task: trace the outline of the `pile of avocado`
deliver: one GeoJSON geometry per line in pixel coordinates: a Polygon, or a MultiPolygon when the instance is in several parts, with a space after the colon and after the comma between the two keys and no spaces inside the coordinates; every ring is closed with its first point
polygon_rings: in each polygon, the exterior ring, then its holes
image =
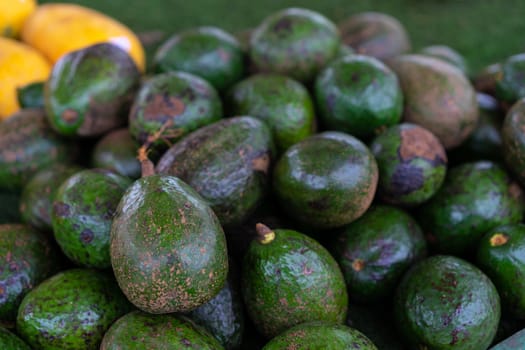
{"type": "Polygon", "coordinates": [[[449,46],[435,45],[413,52],[408,34],[397,20],[382,13],[359,13],[337,26],[320,13],[300,8],[288,8],[269,15],[253,29],[235,35],[214,27],[197,27],[175,34],[155,48],[148,71],[143,75],[123,49],[106,42],[65,54],[55,65],[48,80],[20,88],[18,97],[23,108],[0,124],[0,349],[122,350],[126,349],[401,350],[525,350],[525,79],[525,54],[517,54],[474,75],[461,55],[449,46]]]}

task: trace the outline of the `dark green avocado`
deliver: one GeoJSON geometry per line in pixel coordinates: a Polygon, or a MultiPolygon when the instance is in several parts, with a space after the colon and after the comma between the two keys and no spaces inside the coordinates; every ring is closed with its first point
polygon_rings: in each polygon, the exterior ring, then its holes
{"type": "Polygon", "coordinates": [[[273,231],[263,224],[257,224],[258,238],[251,243],[243,261],[241,277],[241,289],[248,314],[259,332],[269,338],[273,337],[295,325],[311,321],[324,321],[332,323],[344,323],[347,313],[348,297],[344,279],[338,264],[326,249],[313,239],[297,231],[280,229],[273,231]]]}
{"type": "Polygon", "coordinates": [[[216,339],[203,328],[197,325],[187,318],[181,315],[172,314],[166,315],[155,315],[149,314],[139,311],[134,311],[122,317],[114,323],[104,336],[100,350],[122,350],[126,349],[141,350],[220,350],[224,349],[216,339]]]}
{"type": "Polygon", "coordinates": [[[516,102],[510,110],[506,114],[501,131],[502,139],[502,145],[504,161],[507,166],[513,173],[522,185],[525,185],[525,97],[516,102]]]}
{"type": "Polygon", "coordinates": [[[525,53],[518,54],[508,57],[505,61],[501,63],[501,74],[497,75],[496,78],[495,94],[498,99],[508,103],[512,104],[519,99],[525,97],[525,81],[524,77],[525,71],[525,53]]]}
{"type": "Polygon", "coordinates": [[[139,85],[140,72],[129,55],[122,49],[115,45],[107,43],[99,43],[66,54],[54,65],[44,90],[44,98],[47,117],[54,130],[63,135],[70,136],[99,136],[114,128],[124,125],[134,95],[139,85]]]}
{"type": "Polygon", "coordinates": [[[269,128],[259,119],[245,116],[225,119],[195,131],[171,147],[161,158],[156,167],[158,173],[176,176],[187,183],[194,189],[208,202],[223,226],[228,226],[242,223],[256,208],[264,198],[268,190],[267,177],[274,152],[272,138],[269,128]]]}
{"type": "Polygon", "coordinates": [[[17,324],[17,332],[32,348],[42,350],[98,350],[104,334],[113,322],[123,315],[131,310],[131,306],[119,289],[112,275],[108,273],[89,269],[72,269],[60,273],[44,281],[25,296],[18,311],[17,324]]]}
{"type": "Polygon", "coordinates": [[[6,350],[32,350],[29,346],[17,336],[13,333],[6,329],[0,326],[0,348],[6,350]]]}
{"type": "Polygon", "coordinates": [[[17,311],[24,296],[32,289],[45,279],[58,271],[60,267],[59,251],[50,238],[27,225],[17,224],[1,224],[0,229],[0,326],[12,328],[15,324],[17,311]]]}
{"type": "Polygon", "coordinates": [[[217,218],[206,201],[188,185],[177,177],[166,175],[151,175],[137,180],[124,194],[114,216],[111,231],[111,261],[114,273],[121,289],[131,302],[144,311],[154,314],[191,311],[215,297],[223,287],[227,277],[228,261],[225,236],[217,218]]]}
{"type": "Polygon", "coordinates": [[[324,322],[310,322],[297,325],[280,334],[274,338],[264,346],[263,350],[282,350],[286,349],[301,350],[323,349],[324,350],[377,350],[378,348],[363,334],[357,330],[344,325],[335,324],[324,322]]]}
{"type": "Polygon", "coordinates": [[[19,104],[22,109],[33,108],[44,108],[44,90],[45,82],[35,82],[24,86],[17,88],[17,97],[19,104]]]}
{"type": "Polygon", "coordinates": [[[410,349],[418,350],[422,349],[431,350],[476,350],[487,349],[495,336],[500,318],[500,301],[497,291],[490,279],[473,265],[461,259],[451,256],[436,255],[420,262],[407,272],[398,287],[394,300],[394,314],[397,328],[404,337],[410,349]]]}

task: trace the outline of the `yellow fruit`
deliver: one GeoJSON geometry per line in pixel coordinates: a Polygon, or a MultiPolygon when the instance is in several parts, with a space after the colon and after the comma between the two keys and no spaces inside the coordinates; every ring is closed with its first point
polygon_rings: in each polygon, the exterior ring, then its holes
{"type": "Polygon", "coordinates": [[[54,64],[62,55],[97,43],[106,42],[114,43],[128,52],[135,62],[140,70],[144,72],[145,62],[144,50],[136,35],[128,28],[119,22],[97,11],[77,5],[71,4],[56,3],[42,5],[25,21],[21,36],[22,40],[42,52],[54,64]]]}
{"type": "Polygon", "coordinates": [[[34,11],[37,5],[36,0],[0,0],[0,36],[17,38],[26,18],[34,11]]]}
{"type": "Polygon", "coordinates": [[[48,79],[51,69],[51,65],[41,53],[29,46],[13,39],[0,37],[0,121],[11,115],[20,109],[17,98],[17,88],[33,82],[44,81],[48,79]]]}

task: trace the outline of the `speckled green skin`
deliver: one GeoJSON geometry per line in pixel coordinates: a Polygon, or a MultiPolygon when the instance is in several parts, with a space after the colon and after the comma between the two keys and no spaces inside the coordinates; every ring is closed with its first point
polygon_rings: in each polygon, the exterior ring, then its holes
{"type": "Polygon", "coordinates": [[[0,348],[6,350],[31,350],[29,346],[17,336],[6,329],[0,326],[0,348]]]}
{"type": "Polygon", "coordinates": [[[403,108],[403,96],[397,77],[389,68],[380,61],[372,57],[361,55],[349,55],[331,63],[317,76],[315,84],[315,95],[320,114],[320,122],[328,129],[346,132],[359,138],[366,139],[378,133],[386,127],[397,124],[401,119],[403,108]]]}
{"type": "Polygon", "coordinates": [[[81,171],[81,168],[75,165],[70,165],[58,163],[38,171],[28,182],[24,187],[21,195],[19,207],[22,221],[42,231],[52,231],[52,226],[51,219],[53,203],[56,192],[58,188],[64,181],[75,173],[81,171]]]}
{"type": "Polygon", "coordinates": [[[525,345],[525,329],[522,330],[516,333],[507,339],[501,342],[490,348],[490,350],[515,350],[523,348],[525,345]]]}
{"type": "Polygon", "coordinates": [[[45,82],[35,82],[24,86],[17,88],[17,97],[19,104],[22,109],[29,108],[44,108],[44,88],[45,82]]]}
{"type": "Polygon", "coordinates": [[[220,28],[212,27],[199,27],[176,34],[167,40],[157,51],[154,58],[155,71],[159,73],[178,70],[197,75],[211,83],[217,90],[222,91],[226,89],[242,78],[244,74],[244,54],[237,39],[220,28]]]}
{"type": "Polygon", "coordinates": [[[525,185],[525,97],[516,102],[508,112],[503,122],[503,125],[501,130],[503,154],[505,163],[517,178],[522,185],[525,185]]]}
{"type": "Polygon", "coordinates": [[[495,335],[500,317],[500,302],[498,294],[493,284],[486,275],[473,265],[461,259],[450,256],[436,255],[421,262],[408,271],[401,282],[394,298],[394,316],[399,330],[405,338],[411,349],[418,350],[422,349],[433,350],[474,350],[487,349],[495,335]]]}
{"type": "Polygon", "coordinates": [[[227,277],[228,261],[225,236],[217,218],[207,203],[191,188],[177,177],[166,175],[153,175],[137,180],[124,194],[114,217],[111,232],[111,260],[114,272],[120,287],[131,302],[144,311],[151,313],[187,312],[211,300],[223,287],[227,277]]]}
{"type": "Polygon", "coordinates": [[[348,45],[354,48],[358,54],[368,55],[383,60],[387,60],[393,57],[409,52],[411,49],[410,39],[403,25],[395,18],[387,14],[375,12],[363,12],[354,15],[339,24],[343,42],[348,45]]]}
{"type": "Polygon", "coordinates": [[[276,336],[291,327],[298,324],[311,321],[324,321],[334,323],[343,323],[347,316],[348,297],[344,279],[340,269],[337,263],[327,250],[316,241],[300,232],[290,230],[279,229],[275,231],[275,239],[269,243],[263,244],[256,240],[252,241],[243,261],[241,277],[241,289],[248,314],[259,332],[269,338],[276,336]]]}
{"type": "Polygon", "coordinates": [[[379,171],[378,195],[385,201],[393,204],[405,206],[416,206],[428,200],[438,191],[444,181],[447,169],[447,155],[444,148],[438,139],[429,131],[417,125],[409,123],[404,123],[391,127],[374,139],[370,145],[370,149],[376,159],[379,171]]]}
{"type": "Polygon", "coordinates": [[[47,350],[98,350],[100,343],[105,332],[115,320],[131,310],[131,306],[119,289],[113,277],[108,273],[87,269],[72,269],[60,273],[46,280],[26,295],[19,308],[17,320],[17,330],[21,337],[34,349],[47,350]]]}
{"type": "Polygon", "coordinates": [[[20,191],[29,179],[33,176],[35,172],[56,163],[69,161],[76,155],[75,147],[52,131],[46,119],[44,112],[40,109],[24,109],[0,123],[0,190],[20,191]]]}
{"type": "Polygon", "coordinates": [[[309,350],[314,349],[337,350],[377,350],[377,347],[365,335],[358,331],[347,326],[334,324],[323,322],[308,322],[296,326],[280,334],[264,346],[263,350],[309,350]]]}
{"type": "Polygon", "coordinates": [[[496,80],[495,92],[498,99],[502,100],[509,103],[513,103],[517,100],[525,97],[525,81],[524,77],[525,71],[525,54],[522,53],[508,57],[501,65],[501,74],[497,75],[496,80]]]}
{"type": "Polygon", "coordinates": [[[153,315],[138,311],[133,311],[116,321],[105,335],[101,345],[100,350],[123,350],[127,349],[140,350],[183,350],[187,349],[202,350],[219,350],[224,349],[208,332],[185,317],[180,315],[153,315]]]}
{"type": "Polygon", "coordinates": [[[112,171],[104,169],[88,169],[76,173],[64,181],[56,191],[51,218],[54,235],[57,242],[67,257],[77,264],[86,267],[93,267],[102,269],[111,267],[109,247],[111,226],[115,211],[124,192],[131,184],[131,180],[112,171]]]}
{"type": "Polygon", "coordinates": [[[101,135],[114,128],[125,124],[128,111],[134,94],[139,84],[140,73],[130,56],[122,49],[115,45],[106,43],[92,45],[66,54],[54,65],[44,90],[44,97],[46,113],[51,126],[60,134],[70,136],[96,136],[101,135]]]}
{"type": "MultiPolygon", "coordinates": [[[[174,142],[192,131],[221,119],[223,115],[221,100],[216,90],[205,80],[192,74],[181,72],[169,72],[152,77],[143,84],[136,96],[129,117],[129,129],[132,136],[141,144],[145,143],[150,135],[156,134],[165,123],[171,123],[164,126],[163,139],[170,142],[174,142]]],[[[160,149],[167,147],[162,139],[153,144],[160,149]]]]}
{"type": "Polygon", "coordinates": [[[310,10],[299,8],[287,8],[271,15],[264,19],[251,35],[250,44],[250,57],[257,69],[262,72],[272,72],[289,76],[302,82],[307,82],[313,80],[319,71],[336,56],[340,45],[339,33],[335,25],[328,19],[319,13],[310,10]]]}
{"type": "Polygon", "coordinates": [[[399,78],[403,92],[405,105],[403,116],[404,121],[420,125],[436,135],[447,150],[458,146],[473,132],[478,120],[478,106],[475,90],[467,78],[458,68],[440,59],[428,56],[412,54],[399,56],[391,60],[389,64],[399,78]]]}
{"type": "Polygon", "coordinates": [[[450,169],[443,185],[433,198],[419,207],[417,218],[423,229],[431,247],[436,251],[445,254],[462,255],[475,250],[478,240],[489,230],[500,225],[521,222],[523,215],[524,208],[523,192],[516,182],[512,181],[503,168],[495,163],[483,161],[462,164],[450,169]]]}
{"type": "Polygon", "coordinates": [[[432,46],[427,46],[419,50],[419,53],[424,55],[431,56],[436,58],[441,59],[455,66],[463,72],[467,77],[469,74],[469,69],[466,61],[464,57],[458,52],[452,48],[448,46],[444,45],[430,45],[432,46]]]}
{"type": "Polygon", "coordinates": [[[278,161],[273,171],[273,190],[283,211],[301,223],[319,228],[335,228],[349,223],[361,216],[368,208],[372,201],[376,190],[378,179],[378,170],[376,162],[370,151],[361,141],[350,135],[339,132],[325,132],[308,138],[289,148],[278,161]]]}
{"type": "Polygon", "coordinates": [[[238,224],[245,220],[256,208],[260,204],[267,192],[267,175],[273,155],[273,145],[270,130],[261,120],[251,117],[236,117],[222,120],[206,127],[199,129],[171,147],[161,158],[158,163],[156,169],[158,173],[173,175],[178,177],[187,183],[194,189],[208,202],[223,226],[228,226],[238,224]]]}
{"type": "Polygon", "coordinates": [[[313,134],[316,130],[314,105],[307,90],[301,83],[285,76],[274,74],[259,74],[250,77],[238,83],[229,91],[226,100],[231,115],[249,115],[262,120],[270,127],[278,152],[281,153],[294,144],[313,134]]]}
{"type": "Polygon", "coordinates": [[[18,224],[2,224],[0,228],[0,326],[12,327],[15,323],[18,308],[24,296],[42,281],[59,270],[58,250],[51,240],[46,236],[26,225],[18,224]]]}
{"type": "Polygon", "coordinates": [[[136,179],[140,177],[141,173],[141,165],[137,158],[137,151],[139,147],[135,140],[131,136],[128,129],[125,128],[112,131],[99,140],[95,146],[92,155],[91,163],[94,168],[103,168],[111,170],[121,175],[136,179]]]}
{"type": "Polygon", "coordinates": [[[476,263],[491,279],[495,285],[501,298],[502,304],[510,314],[519,319],[525,319],[525,225],[521,223],[517,224],[507,225],[497,227],[487,232],[480,241],[477,250],[477,254],[476,263]],[[491,240],[497,234],[508,240],[507,242],[502,242],[496,245],[491,240]]]}
{"type": "Polygon", "coordinates": [[[333,256],[341,267],[346,283],[350,299],[357,302],[370,303],[383,299],[391,295],[406,269],[426,255],[426,243],[423,233],[415,220],[402,210],[394,207],[386,206],[373,206],[359,219],[341,229],[333,243],[333,256]]]}

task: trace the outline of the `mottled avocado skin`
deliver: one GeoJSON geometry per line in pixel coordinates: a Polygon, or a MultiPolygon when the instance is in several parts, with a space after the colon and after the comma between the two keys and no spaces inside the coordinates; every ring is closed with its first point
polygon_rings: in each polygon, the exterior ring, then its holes
{"type": "Polygon", "coordinates": [[[461,259],[450,256],[436,255],[422,261],[408,271],[399,285],[394,300],[394,313],[397,326],[407,342],[409,349],[470,350],[487,349],[495,336],[500,316],[500,301],[497,291],[490,279],[473,265],[461,259]]]}
{"type": "Polygon", "coordinates": [[[172,175],[178,177],[187,183],[194,189],[208,202],[223,226],[227,226],[241,223],[252,213],[265,197],[268,189],[267,175],[273,155],[273,144],[270,130],[261,120],[251,117],[236,117],[222,120],[192,133],[171,147],[158,162],[156,169],[158,173],[172,175]]]}
{"type": "Polygon", "coordinates": [[[124,194],[114,216],[111,232],[111,261],[114,272],[121,289],[135,306],[149,313],[187,312],[211,300],[223,287],[227,277],[228,263],[226,240],[219,221],[207,203],[191,188],[177,177],[166,175],[152,175],[137,180],[124,194]]]}
{"type": "Polygon", "coordinates": [[[269,338],[273,337],[293,326],[304,322],[315,321],[324,321],[334,323],[342,323],[346,320],[348,301],[348,296],[344,279],[340,269],[337,263],[327,250],[316,241],[301,233],[291,230],[278,229],[273,231],[276,236],[271,242],[264,244],[257,240],[252,241],[243,261],[241,277],[241,288],[248,313],[258,331],[269,338]]]}
{"type": "Polygon", "coordinates": [[[76,149],[70,142],[63,139],[52,131],[46,119],[44,111],[40,109],[24,109],[0,123],[0,190],[20,191],[35,172],[52,164],[71,160],[76,154],[76,149]]]}
{"type": "Polygon", "coordinates": [[[273,190],[283,211],[302,224],[317,228],[333,228],[342,226],[351,222],[363,214],[371,204],[376,190],[378,179],[378,171],[376,161],[367,147],[355,137],[341,132],[326,132],[309,137],[289,148],[278,161],[273,171],[273,190]]]}
{"type": "Polygon", "coordinates": [[[111,267],[109,248],[111,225],[115,211],[124,192],[131,184],[131,180],[112,171],[104,169],[87,169],[74,174],[64,181],[57,190],[53,204],[52,218],[52,225],[55,238],[66,256],[77,264],[86,267],[93,267],[102,269],[111,267]]]}
{"type": "Polygon", "coordinates": [[[523,76],[525,73],[525,55],[524,53],[511,56],[501,64],[501,74],[496,75],[496,82],[495,91],[496,95],[499,99],[512,104],[517,100],[525,97],[525,83],[523,76]]]}
{"type": "Polygon", "coordinates": [[[261,119],[270,127],[278,152],[281,153],[294,144],[313,134],[316,130],[314,106],[307,89],[300,83],[286,76],[274,74],[257,74],[246,79],[233,86],[226,96],[226,104],[231,115],[248,115],[261,119]]]}
{"type": "Polygon", "coordinates": [[[224,349],[216,339],[211,336],[208,332],[184,316],[172,314],[170,315],[155,315],[149,314],[139,311],[134,311],[122,317],[114,323],[105,335],[101,345],[100,350],[123,350],[127,349],[142,350],[172,350],[176,349],[185,350],[220,350],[224,349]]]}
{"type": "Polygon", "coordinates": [[[452,48],[448,46],[444,45],[432,45],[422,48],[419,52],[421,54],[437,58],[449,63],[453,65],[459,69],[467,76],[469,75],[469,68],[465,59],[461,54],[452,48]]]}
{"type": "Polygon", "coordinates": [[[523,187],[525,184],[525,97],[515,103],[511,109],[508,112],[504,120],[501,133],[502,133],[502,146],[505,163],[517,178],[523,187]]]}
{"type": "Polygon", "coordinates": [[[29,346],[17,336],[6,329],[0,326],[0,348],[6,350],[31,350],[29,346]]]}
{"type": "Polygon", "coordinates": [[[47,117],[54,130],[63,135],[72,136],[96,136],[101,135],[114,128],[125,124],[127,114],[135,92],[139,85],[140,73],[130,56],[122,49],[115,45],[107,43],[93,45],[65,54],[54,66],[44,88],[44,98],[47,117]]]}
{"type": "Polygon", "coordinates": [[[293,327],[280,334],[264,346],[263,350],[281,350],[285,349],[302,350],[320,349],[329,350],[377,350],[377,347],[365,335],[358,331],[344,325],[333,324],[324,322],[308,322],[293,327]]]}
{"type": "Polygon", "coordinates": [[[22,109],[31,108],[44,108],[44,90],[45,82],[35,82],[24,86],[17,89],[17,97],[19,104],[22,109]]]}
{"type": "Polygon", "coordinates": [[[47,350],[98,350],[101,341],[105,332],[115,320],[131,310],[131,306],[123,295],[111,274],[89,269],[72,269],[60,273],[46,280],[26,295],[22,302],[18,311],[17,324],[17,330],[21,337],[34,349],[47,350]]]}
{"type": "Polygon", "coordinates": [[[58,271],[60,267],[59,252],[49,237],[38,232],[27,225],[17,224],[2,224],[0,228],[0,326],[13,327],[15,323],[18,308],[24,296],[42,281],[58,271]]]}

